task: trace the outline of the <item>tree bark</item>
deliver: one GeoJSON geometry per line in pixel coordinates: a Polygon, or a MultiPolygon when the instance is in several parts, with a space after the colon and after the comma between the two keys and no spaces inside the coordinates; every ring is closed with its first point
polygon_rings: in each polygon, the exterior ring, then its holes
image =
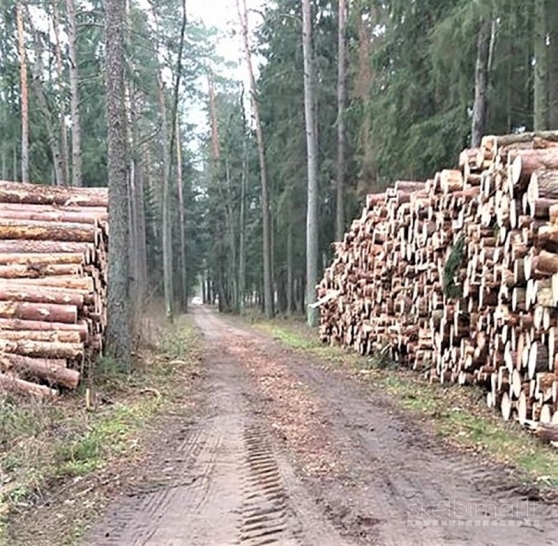
{"type": "Polygon", "coordinates": [[[41,37],[34,27],[29,13],[27,11],[27,18],[29,22],[29,26],[34,36],[36,61],[31,67],[31,82],[37,101],[40,110],[44,118],[53,160],[53,166],[55,178],[55,184],[63,187],[64,174],[64,162],[62,156],[60,139],[55,130],[55,124],[45,94],[43,90],[42,75],[45,72],[42,61],[43,53],[43,46],[41,37]]]}
{"type": "Polygon", "coordinates": [[[161,139],[163,154],[163,208],[162,221],[163,257],[163,281],[165,308],[166,318],[172,323],[174,315],[172,256],[172,230],[171,207],[170,176],[170,164],[171,156],[169,142],[168,125],[166,109],[166,100],[162,81],[160,80],[158,87],[161,131],[161,139]]]}
{"type": "Polygon", "coordinates": [[[254,117],[260,167],[260,175],[262,194],[263,245],[263,270],[264,292],[264,311],[267,318],[272,318],[274,314],[273,301],[273,279],[272,264],[271,231],[270,199],[266,165],[263,129],[260,117],[258,93],[253,69],[249,43],[249,33],[246,0],[242,0],[243,5],[241,10],[240,0],[236,0],[237,8],[242,29],[244,52],[249,74],[251,93],[251,101],[254,117]]]}
{"type": "Polygon", "coordinates": [[[21,182],[29,182],[29,122],[28,89],[27,58],[24,36],[23,9],[22,0],[18,0],[16,8],[18,43],[18,49],[20,66],[21,118],[21,182]]]}
{"type": "Polygon", "coordinates": [[[187,313],[188,301],[187,259],[186,258],[187,253],[186,244],[186,215],[184,198],[183,193],[183,182],[182,143],[180,125],[177,119],[176,126],[176,148],[177,170],[177,176],[176,180],[178,197],[179,213],[180,247],[181,291],[181,311],[187,313]]]}
{"type": "Polygon", "coordinates": [[[549,129],[558,129],[558,2],[552,1],[547,4],[547,13],[549,41],[548,52],[548,110],[548,121],[549,129]]]}
{"type": "Polygon", "coordinates": [[[65,103],[64,92],[64,77],[62,53],[60,39],[60,27],[59,0],[53,0],[52,4],[53,8],[53,27],[55,38],[55,53],[59,91],[63,95],[59,100],[59,109],[58,116],[60,127],[60,150],[61,174],[60,184],[66,187],[69,183],[68,141],[66,122],[65,103]]]}
{"type": "Polygon", "coordinates": [[[245,212],[247,179],[249,170],[248,163],[248,156],[246,130],[246,123],[243,106],[241,102],[242,111],[243,129],[243,159],[242,164],[241,187],[239,230],[239,258],[238,275],[239,279],[238,283],[239,301],[239,309],[242,314],[245,308],[246,272],[246,252],[245,248],[246,234],[246,216],[245,212]]]}
{"type": "Polygon", "coordinates": [[[310,0],[302,0],[303,26],[304,88],[305,117],[306,123],[307,159],[308,184],[307,189],[307,212],[306,259],[307,264],[306,271],[307,295],[306,299],[307,307],[307,322],[312,327],[316,327],[318,319],[318,311],[310,305],[316,301],[316,293],[318,258],[318,191],[317,168],[317,146],[315,130],[314,107],[314,74],[312,44],[312,18],[310,0]]]}
{"type": "Polygon", "coordinates": [[[124,104],[124,47],[123,40],[124,10],[121,0],[105,0],[105,22],[106,52],[105,57],[107,90],[106,99],[108,134],[108,164],[109,212],[111,231],[109,242],[109,256],[108,275],[111,281],[108,285],[107,306],[108,323],[107,328],[107,353],[123,367],[129,370],[131,344],[129,302],[130,274],[128,247],[129,241],[129,220],[126,147],[126,122],[124,104]]]}
{"type": "Polygon", "coordinates": [[[293,287],[294,278],[293,271],[294,266],[293,253],[293,214],[292,195],[289,195],[289,213],[287,239],[287,288],[286,292],[287,304],[287,315],[290,316],[293,314],[293,298],[294,300],[293,287]]]}
{"type": "Polygon", "coordinates": [[[486,127],[487,107],[487,99],[489,72],[490,42],[492,23],[488,18],[484,18],[481,22],[478,32],[477,43],[477,53],[475,73],[475,93],[472,118],[471,143],[471,148],[476,148],[480,147],[482,138],[486,127]]]}
{"type": "Polygon", "coordinates": [[[79,70],[77,48],[77,32],[75,0],[66,0],[68,20],[68,34],[70,65],[69,67],[70,89],[70,99],[72,126],[72,185],[76,187],[82,186],[82,161],[81,138],[80,104],[79,87],[79,70]]]}
{"type": "Polygon", "coordinates": [[[533,33],[535,62],[534,71],[534,131],[548,130],[548,50],[546,42],[547,34],[546,7],[546,0],[535,0],[534,27],[534,35],[533,33]]]}
{"type": "Polygon", "coordinates": [[[346,150],[345,119],[346,87],[346,39],[347,5],[346,0],[339,0],[338,13],[338,75],[337,94],[338,108],[337,131],[337,181],[336,212],[336,226],[335,230],[337,242],[342,240],[345,229],[344,182],[346,166],[345,154],[346,150]]]}

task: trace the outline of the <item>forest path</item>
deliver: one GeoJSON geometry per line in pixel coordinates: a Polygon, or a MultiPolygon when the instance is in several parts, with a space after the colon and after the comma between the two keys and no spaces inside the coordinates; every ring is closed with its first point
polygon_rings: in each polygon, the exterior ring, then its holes
{"type": "Polygon", "coordinates": [[[145,487],[115,501],[86,544],[93,546],[230,546],[234,545],[337,546],[368,544],[407,546],[558,544],[558,515],[553,507],[530,500],[509,488],[503,470],[479,464],[471,455],[451,452],[393,409],[382,393],[370,394],[354,381],[324,370],[320,363],[283,347],[247,326],[234,325],[207,308],[196,308],[193,315],[204,337],[204,371],[198,387],[199,409],[193,422],[185,423],[157,447],[158,454],[146,470],[145,487]]]}

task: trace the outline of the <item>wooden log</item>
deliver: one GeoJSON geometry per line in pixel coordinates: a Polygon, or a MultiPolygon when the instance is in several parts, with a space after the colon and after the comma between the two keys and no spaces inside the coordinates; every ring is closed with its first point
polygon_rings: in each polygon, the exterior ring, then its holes
{"type": "Polygon", "coordinates": [[[27,210],[32,205],[4,205],[0,203],[0,218],[14,220],[27,220],[70,223],[94,224],[97,222],[106,222],[108,219],[108,213],[106,209],[99,208],[89,209],[78,209],[68,210],[64,208],[41,206],[41,210],[27,210]]]}
{"type": "Polygon", "coordinates": [[[547,149],[531,150],[518,150],[509,156],[513,158],[511,166],[511,182],[514,187],[521,184],[527,185],[533,173],[541,169],[554,170],[558,169],[558,151],[552,147],[547,149]]]}
{"type": "Polygon", "coordinates": [[[33,357],[76,360],[84,356],[84,343],[47,342],[39,341],[15,341],[5,340],[0,338],[0,351],[26,356],[33,357]]]}
{"type": "Polygon", "coordinates": [[[456,169],[456,170],[445,169],[440,172],[440,186],[444,194],[445,193],[449,193],[463,189],[463,175],[461,171],[456,169]]]}
{"type": "Polygon", "coordinates": [[[59,393],[55,390],[47,387],[23,380],[11,375],[0,373],[0,389],[22,395],[35,397],[41,399],[55,398],[59,393]]]}
{"type": "Polygon", "coordinates": [[[531,176],[528,191],[529,197],[533,200],[541,198],[554,199],[558,199],[558,170],[549,170],[543,169],[534,172],[531,176]]]}
{"type": "Polygon", "coordinates": [[[533,218],[548,219],[550,216],[550,211],[551,207],[558,204],[558,201],[554,199],[544,198],[540,198],[529,201],[529,205],[530,215],[533,218]]]}
{"type": "Polygon", "coordinates": [[[49,254],[72,253],[78,253],[85,254],[90,253],[92,256],[95,252],[95,245],[91,243],[70,242],[47,240],[23,240],[0,240],[0,253],[44,253],[49,254]]]}
{"type": "Polygon", "coordinates": [[[558,254],[551,253],[543,250],[539,254],[536,258],[536,263],[535,268],[536,272],[541,274],[545,276],[550,276],[558,272],[558,254]]]}
{"type": "Polygon", "coordinates": [[[48,304],[25,302],[0,301],[0,318],[7,318],[34,321],[56,322],[76,324],[78,316],[77,307],[73,305],[48,304]]]}
{"type": "Polygon", "coordinates": [[[85,254],[81,253],[64,253],[54,254],[32,253],[0,253],[0,265],[28,264],[33,266],[56,265],[66,265],[70,264],[85,265],[85,254]]]}
{"type": "Polygon", "coordinates": [[[101,233],[97,225],[93,225],[76,223],[67,223],[43,221],[5,220],[0,218],[0,239],[16,239],[44,241],[53,241],[72,242],[91,243],[98,244],[101,239],[101,233]]]}
{"type": "Polygon", "coordinates": [[[537,235],[537,243],[540,248],[552,253],[558,253],[558,225],[546,225],[539,228],[537,235]]]}
{"type": "Polygon", "coordinates": [[[528,375],[529,379],[534,379],[537,373],[547,371],[549,367],[549,355],[548,348],[542,343],[536,341],[531,344],[529,349],[528,364],[528,375]]]}
{"type": "Polygon", "coordinates": [[[498,149],[519,144],[528,143],[533,143],[538,140],[541,141],[558,142],[558,131],[540,131],[536,132],[532,132],[516,133],[498,136],[484,136],[482,141],[492,139],[496,144],[498,149]]]}
{"type": "Polygon", "coordinates": [[[17,278],[17,280],[13,280],[0,278],[0,286],[7,287],[17,284],[17,286],[26,286],[43,287],[48,290],[53,289],[76,290],[87,293],[91,293],[100,289],[100,285],[96,284],[94,279],[90,277],[80,277],[74,276],[62,275],[60,276],[52,276],[33,278],[17,278]]]}
{"type": "Polygon", "coordinates": [[[82,337],[78,331],[64,330],[0,330],[0,340],[13,341],[30,341],[51,342],[74,343],[81,343],[82,337]]]}
{"type": "Polygon", "coordinates": [[[72,389],[77,388],[80,380],[80,373],[75,370],[69,369],[64,366],[59,364],[60,360],[34,358],[8,353],[0,353],[0,370],[5,371],[12,371],[28,379],[37,378],[50,384],[58,385],[72,389]]]}
{"type": "Polygon", "coordinates": [[[0,318],[0,337],[2,331],[6,330],[21,331],[31,330],[36,331],[71,331],[79,333],[81,340],[86,340],[90,334],[88,322],[81,320],[75,324],[66,323],[48,322],[43,320],[37,321],[30,320],[12,319],[0,318]]]}
{"type": "Polygon", "coordinates": [[[86,291],[82,290],[69,289],[50,287],[44,287],[40,285],[13,283],[9,282],[5,283],[0,282],[0,301],[28,302],[39,303],[48,303],[64,305],[73,305],[79,308],[83,307],[85,301],[89,304],[94,303],[95,299],[86,291]]]}
{"type": "Polygon", "coordinates": [[[501,406],[501,410],[502,416],[505,421],[508,421],[511,417],[513,409],[513,404],[507,392],[502,393],[501,406]]]}
{"type": "Polygon", "coordinates": [[[88,207],[108,207],[108,188],[79,188],[71,187],[48,186],[25,183],[20,183],[0,181],[0,203],[21,203],[51,205],[73,206],[88,207]]]}
{"type": "Polygon", "coordinates": [[[71,264],[53,264],[55,265],[36,263],[31,264],[9,265],[0,265],[0,279],[11,279],[30,278],[34,279],[51,276],[83,276],[84,270],[81,265],[71,264]]]}

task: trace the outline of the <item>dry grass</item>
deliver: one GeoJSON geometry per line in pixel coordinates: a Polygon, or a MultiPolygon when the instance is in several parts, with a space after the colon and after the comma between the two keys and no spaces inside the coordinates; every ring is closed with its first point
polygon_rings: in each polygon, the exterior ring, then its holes
{"type": "Polygon", "coordinates": [[[5,396],[1,399],[0,426],[0,543],[12,546],[28,544],[73,544],[89,519],[97,513],[110,489],[118,486],[122,478],[122,468],[142,458],[146,438],[156,423],[155,419],[169,412],[188,411],[188,388],[197,372],[199,349],[197,332],[186,319],[180,319],[176,325],[170,327],[157,320],[144,321],[148,341],[137,351],[135,368],[130,375],[124,374],[116,363],[108,359],[101,359],[88,386],[93,386],[96,404],[92,411],[85,408],[84,388],[53,403],[37,403],[5,396]],[[46,522],[36,516],[42,512],[60,514],[60,521],[46,522]]]}

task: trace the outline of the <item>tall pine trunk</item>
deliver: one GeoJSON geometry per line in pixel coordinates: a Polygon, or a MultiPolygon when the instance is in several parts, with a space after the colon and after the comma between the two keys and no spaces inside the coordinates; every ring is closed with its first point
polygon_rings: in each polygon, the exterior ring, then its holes
{"type": "Polygon", "coordinates": [[[240,5],[240,0],[237,0],[237,9],[242,28],[244,51],[249,75],[251,91],[251,102],[254,116],[260,168],[261,192],[263,231],[263,277],[264,299],[264,311],[267,318],[271,318],[274,314],[273,298],[272,248],[271,243],[271,221],[269,188],[267,175],[263,129],[260,117],[258,93],[253,69],[249,43],[249,33],[246,0],[242,0],[243,4],[242,11],[240,5]]]}
{"type": "Polygon", "coordinates": [[[246,130],[244,115],[243,116],[243,128],[244,132],[243,143],[243,156],[241,182],[240,213],[239,224],[239,254],[238,277],[239,311],[243,313],[245,306],[246,265],[245,247],[246,233],[246,216],[245,211],[246,195],[246,191],[248,172],[248,158],[246,130]]]}
{"type": "Polygon", "coordinates": [[[318,255],[318,190],[317,167],[317,146],[315,130],[314,107],[314,74],[312,44],[312,25],[310,0],[302,0],[303,24],[302,34],[304,63],[304,94],[307,148],[307,169],[308,173],[307,200],[306,277],[306,284],[307,294],[306,299],[308,324],[312,327],[317,326],[318,316],[317,310],[311,306],[316,300],[316,294],[315,287],[317,283],[318,255]]]}
{"type": "Polygon", "coordinates": [[[183,191],[183,175],[182,152],[182,142],[180,129],[180,125],[177,120],[176,127],[176,147],[177,175],[176,180],[177,186],[179,213],[180,248],[181,308],[182,312],[187,313],[188,301],[187,259],[186,258],[187,254],[186,241],[186,212],[183,191]]]}
{"type": "Polygon", "coordinates": [[[169,143],[169,137],[166,107],[166,100],[162,80],[161,78],[158,87],[161,131],[161,137],[163,161],[163,191],[162,214],[163,268],[163,285],[164,291],[165,311],[167,319],[172,323],[174,316],[174,303],[173,276],[172,265],[173,261],[172,250],[172,219],[171,215],[170,166],[171,155],[169,143]]]}
{"type": "Polygon", "coordinates": [[[471,138],[471,146],[475,148],[480,146],[486,125],[487,109],[487,100],[489,69],[490,43],[492,23],[489,19],[483,19],[478,30],[477,45],[477,54],[475,72],[475,94],[473,108],[471,138]]]}
{"type": "Polygon", "coordinates": [[[336,221],[335,232],[337,241],[341,241],[345,230],[344,180],[346,167],[346,161],[345,157],[346,151],[345,118],[346,88],[346,38],[347,6],[346,0],[339,0],[338,13],[338,72],[337,95],[338,106],[337,133],[337,172],[336,221]]]}
{"type": "Polygon", "coordinates": [[[31,84],[36,97],[38,106],[44,120],[53,161],[54,183],[57,185],[63,185],[63,178],[64,164],[62,158],[59,136],[56,131],[56,125],[49,107],[45,93],[43,89],[42,76],[45,72],[43,64],[43,48],[42,37],[37,31],[34,26],[28,10],[25,8],[25,15],[34,39],[35,49],[35,62],[31,67],[31,84]]]}
{"type": "Polygon", "coordinates": [[[124,10],[122,0],[105,0],[105,28],[106,52],[105,56],[106,74],[106,108],[108,151],[109,218],[111,229],[109,241],[109,267],[108,274],[111,281],[108,285],[107,306],[108,323],[107,330],[107,353],[126,369],[130,367],[130,350],[131,344],[129,303],[130,273],[128,248],[129,236],[126,136],[126,119],[124,101],[124,45],[123,40],[124,10]]]}
{"type": "Polygon", "coordinates": [[[548,59],[548,128],[552,130],[558,129],[558,2],[549,2],[547,7],[549,36],[548,59]]]}
{"type": "Polygon", "coordinates": [[[535,131],[547,130],[548,125],[548,50],[546,42],[547,37],[546,4],[546,0],[535,0],[534,21],[534,53],[535,57],[534,74],[534,127],[535,131]]]}
{"type": "Polygon", "coordinates": [[[294,277],[293,270],[294,266],[293,247],[293,211],[292,192],[289,195],[289,214],[287,232],[287,286],[286,290],[287,306],[287,315],[290,316],[293,314],[293,289],[294,277]]]}
{"type": "Polygon", "coordinates": [[[16,7],[17,28],[19,61],[20,65],[20,76],[21,124],[21,178],[22,182],[29,182],[29,115],[27,57],[24,36],[23,11],[22,1],[18,0],[16,7]]]}
{"type": "Polygon", "coordinates": [[[79,71],[77,49],[77,30],[75,0],[66,0],[67,4],[69,53],[70,63],[69,69],[70,85],[70,100],[72,127],[72,186],[82,186],[82,161],[81,138],[80,104],[79,85],[79,71]]]}
{"type": "MultiPolygon", "coordinates": [[[[59,109],[58,116],[60,128],[60,146],[61,178],[59,183],[63,186],[67,186],[69,182],[68,140],[66,122],[65,98],[63,92],[59,102],[59,109]]],[[[59,90],[62,93],[64,86],[64,76],[62,54],[60,39],[60,27],[59,0],[53,0],[53,27],[55,38],[55,51],[57,74],[59,90]]]]}

